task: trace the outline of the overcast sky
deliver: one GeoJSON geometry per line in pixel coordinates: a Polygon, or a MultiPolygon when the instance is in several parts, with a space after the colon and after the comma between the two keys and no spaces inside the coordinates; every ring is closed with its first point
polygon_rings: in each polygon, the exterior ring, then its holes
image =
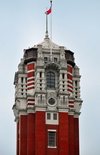
{"type": "MultiPolygon", "coordinates": [[[[81,81],[81,97],[83,100],[83,105],[81,110],[80,121],[80,155],[100,155],[100,121],[99,117],[100,111],[100,56],[100,0],[70,0],[72,1],[64,0],[53,0],[53,8],[52,21],[53,25],[52,30],[53,35],[52,40],[57,44],[66,47],[74,52],[75,60],[76,64],[80,67],[80,72],[82,76],[81,81]]],[[[43,41],[45,33],[45,15],[44,13],[47,7],[49,8],[50,4],[49,0],[1,0],[0,3],[0,74],[0,124],[0,155],[15,155],[16,145],[16,125],[13,114],[12,107],[14,103],[14,92],[15,92],[13,83],[14,79],[14,75],[17,70],[17,67],[23,55],[23,49],[31,47],[40,42],[43,41]]]]}

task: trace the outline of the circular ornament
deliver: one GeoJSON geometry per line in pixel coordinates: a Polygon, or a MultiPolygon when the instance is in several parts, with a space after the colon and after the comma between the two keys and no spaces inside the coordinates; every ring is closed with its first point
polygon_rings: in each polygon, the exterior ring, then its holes
{"type": "Polygon", "coordinates": [[[49,98],[48,102],[49,104],[49,105],[53,106],[55,103],[55,99],[53,98],[49,98]]]}

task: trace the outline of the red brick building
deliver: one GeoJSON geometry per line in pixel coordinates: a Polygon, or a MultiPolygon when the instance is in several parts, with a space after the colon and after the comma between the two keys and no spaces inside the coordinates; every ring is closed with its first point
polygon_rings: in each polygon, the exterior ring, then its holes
{"type": "Polygon", "coordinates": [[[14,82],[15,86],[15,103],[13,107],[15,118],[17,134],[17,149],[16,155],[79,155],[79,118],[82,101],[80,97],[80,78],[79,69],[76,64],[74,58],[74,53],[62,46],[60,46],[54,43],[48,38],[48,34],[46,34],[44,41],[33,47],[28,49],[24,49],[24,54],[19,65],[18,66],[18,70],[15,74],[15,78],[14,82]]]}

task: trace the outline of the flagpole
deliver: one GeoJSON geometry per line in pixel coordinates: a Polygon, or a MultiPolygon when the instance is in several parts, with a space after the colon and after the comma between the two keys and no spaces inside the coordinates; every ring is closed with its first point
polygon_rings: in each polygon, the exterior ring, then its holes
{"type": "MultiPolygon", "coordinates": [[[[50,24],[50,38],[52,42],[52,12],[51,10],[51,15],[50,24]]],[[[52,9],[52,0],[50,0],[51,5],[51,9],[52,9]]]]}
{"type": "MultiPolygon", "coordinates": [[[[46,30],[45,39],[48,39],[49,35],[48,37],[48,15],[46,13],[46,30]]],[[[47,9],[46,8],[46,10],[47,10],[47,9]]]]}
{"type": "MultiPolygon", "coordinates": [[[[51,11],[51,15],[50,22],[50,39],[52,43],[52,10],[51,11]]],[[[50,58],[52,62],[52,44],[50,46],[50,58]]],[[[52,0],[50,0],[51,6],[51,8],[52,9],[52,0]]]]}

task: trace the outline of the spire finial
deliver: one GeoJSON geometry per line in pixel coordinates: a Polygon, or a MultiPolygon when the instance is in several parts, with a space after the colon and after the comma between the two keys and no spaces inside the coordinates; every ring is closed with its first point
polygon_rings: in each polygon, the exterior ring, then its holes
{"type": "Polygon", "coordinates": [[[46,13],[46,28],[45,39],[49,39],[48,30],[48,15],[46,13]]]}

